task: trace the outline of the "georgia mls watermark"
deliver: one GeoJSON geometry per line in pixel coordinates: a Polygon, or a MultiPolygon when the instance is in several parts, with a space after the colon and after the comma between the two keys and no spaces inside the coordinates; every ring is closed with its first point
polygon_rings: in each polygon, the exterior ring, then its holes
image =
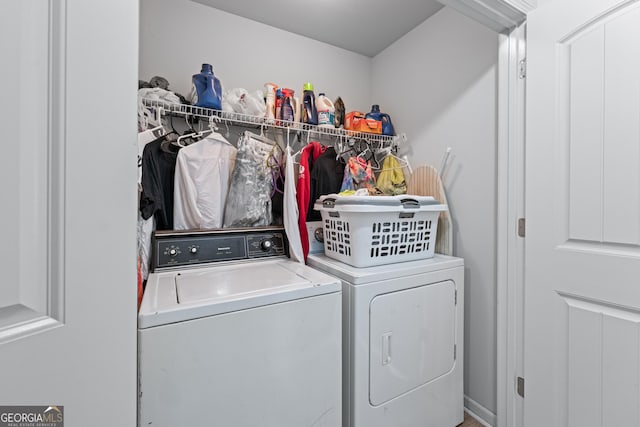
{"type": "Polygon", "coordinates": [[[64,427],[64,406],[44,406],[0,406],[0,427],[64,427]]]}

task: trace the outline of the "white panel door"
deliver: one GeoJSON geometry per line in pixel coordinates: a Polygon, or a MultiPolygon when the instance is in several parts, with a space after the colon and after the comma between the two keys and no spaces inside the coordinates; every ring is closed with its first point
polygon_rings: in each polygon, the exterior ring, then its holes
{"type": "Polygon", "coordinates": [[[2,235],[0,254],[0,405],[63,405],[65,426],[134,426],[136,418],[136,275],[135,267],[136,147],[136,101],[138,2],[122,0],[103,2],[77,0],[3,0],[0,4],[0,45],[2,96],[0,108],[3,148],[0,158],[0,188],[2,235]]]}
{"type": "Polygon", "coordinates": [[[640,3],[636,0],[555,0],[542,2],[528,17],[526,214],[527,218],[525,297],[525,427],[577,427],[640,426],[640,179],[640,3]]]}

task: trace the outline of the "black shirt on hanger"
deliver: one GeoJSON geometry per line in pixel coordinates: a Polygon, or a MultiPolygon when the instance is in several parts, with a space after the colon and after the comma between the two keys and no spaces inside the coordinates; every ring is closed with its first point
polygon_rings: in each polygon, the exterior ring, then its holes
{"type": "Polygon", "coordinates": [[[309,209],[307,215],[307,221],[321,221],[322,219],[319,211],[314,210],[314,205],[317,199],[321,196],[340,192],[342,182],[344,175],[345,164],[340,160],[336,160],[337,154],[334,147],[328,147],[313,163],[310,175],[310,190],[309,209]]]}
{"type": "Polygon", "coordinates": [[[155,216],[157,230],[173,230],[174,179],[177,155],[179,147],[167,141],[164,136],[147,144],[144,149],[142,159],[142,191],[140,201],[140,208],[141,216],[145,219],[155,216]]]}

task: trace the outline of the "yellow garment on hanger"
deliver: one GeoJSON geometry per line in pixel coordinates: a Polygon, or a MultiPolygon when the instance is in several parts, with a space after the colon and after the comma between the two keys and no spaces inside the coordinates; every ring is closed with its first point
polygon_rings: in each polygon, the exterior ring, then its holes
{"type": "Polygon", "coordinates": [[[389,155],[384,159],[383,166],[377,181],[377,186],[385,195],[398,195],[407,193],[407,186],[402,168],[397,159],[393,156],[389,155]]]}

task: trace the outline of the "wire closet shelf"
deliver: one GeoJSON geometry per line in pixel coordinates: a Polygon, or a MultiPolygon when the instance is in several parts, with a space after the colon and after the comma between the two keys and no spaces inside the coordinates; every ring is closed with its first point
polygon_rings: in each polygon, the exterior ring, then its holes
{"type": "Polygon", "coordinates": [[[167,113],[201,118],[222,123],[245,125],[268,128],[274,128],[314,135],[321,135],[346,139],[362,139],[374,143],[378,143],[382,146],[396,145],[402,139],[398,136],[393,136],[345,130],[346,129],[318,126],[297,122],[280,120],[206,108],[183,104],[175,104],[155,99],[143,98],[142,103],[146,108],[155,109],[154,113],[166,114],[167,113]]]}

